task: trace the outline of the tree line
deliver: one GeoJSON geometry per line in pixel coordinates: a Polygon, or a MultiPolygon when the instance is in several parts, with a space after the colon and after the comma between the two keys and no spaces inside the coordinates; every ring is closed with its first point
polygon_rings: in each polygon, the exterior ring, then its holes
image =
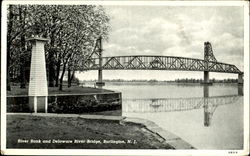
{"type": "MultiPolygon", "coordinates": [[[[102,81],[107,82],[147,82],[151,83],[158,82],[169,82],[186,83],[201,83],[205,81],[202,79],[186,78],[181,78],[183,79],[167,80],[160,80],[152,79],[148,80],[144,79],[135,79],[131,80],[121,79],[105,79],[102,81]]],[[[214,79],[210,79],[210,82],[215,83],[238,83],[238,79],[233,79],[227,78],[229,79],[223,79],[221,80],[213,78],[214,79]]],[[[91,81],[93,82],[98,81],[96,79],[94,80],[86,80],[82,82],[91,81]]]]}
{"type": "Polygon", "coordinates": [[[11,91],[11,83],[16,82],[20,83],[20,88],[25,88],[27,83],[29,80],[29,72],[31,57],[31,43],[27,40],[34,36],[38,36],[50,39],[45,45],[46,65],[48,81],[49,87],[59,87],[59,90],[62,90],[64,74],[68,72],[68,86],[71,87],[71,82],[74,78],[74,74],[80,64],[93,49],[96,40],[101,36],[105,39],[108,39],[108,35],[110,28],[109,21],[110,19],[102,6],[90,5],[9,5],[7,17],[7,89],[11,91]]]}
{"type": "MultiPolygon", "coordinates": [[[[191,79],[185,78],[183,79],[175,79],[175,82],[180,83],[201,83],[205,81],[202,79],[197,79],[189,78],[191,79]]],[[[233,79],[227,78],[229,79],[218,80],[214,78],[209,80],[211,81],[209,82],[216,83],[237,83],[238,81],[238,79],[233,79]]]]}

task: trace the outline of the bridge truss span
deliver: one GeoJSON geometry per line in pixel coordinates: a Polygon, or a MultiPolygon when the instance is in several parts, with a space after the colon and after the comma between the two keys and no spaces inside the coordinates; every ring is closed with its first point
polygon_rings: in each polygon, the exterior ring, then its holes
{"type": "MultiPolygon", "coordinates": [[[[241,71],[234,65],[218,62],[207,62],[209,66],[206,66],[206,61],[205,61],[201,59],[197,59],[181,57],[167,56],[155,56],[139,55],[135,55],[133,56],[118,56],[106,57],[102,57],[102,67],[101,65],[102,70],[169,70],[192,71],[206,71],[213,72],[236,73],[241,73],[241,71]]],[[[99,58],[88,58],[83,64],[84,69],[87,70],[97,70],[100,68],[99,65],[99,58]]]]}

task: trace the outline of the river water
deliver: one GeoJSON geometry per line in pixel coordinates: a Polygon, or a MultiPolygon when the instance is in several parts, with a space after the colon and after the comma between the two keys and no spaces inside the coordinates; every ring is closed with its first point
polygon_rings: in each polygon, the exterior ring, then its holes
{"type": "Polygon", "coordinates": [[[123,104],[123,116],[148,119],[154,122],[161,127],[177,135],[188,142],[196,148],[199,149],[223,149],[227,150],[236,149],[243,149],[243,96],[238,96],[238,84],[214,84],[206,88],[207,93],[205,93],[204,86],[197,84],[175,84],[163,83],[159,84],[157,83],[153,84],[145,83],[107,83],[104,88],[122,92],[123,104]]]}

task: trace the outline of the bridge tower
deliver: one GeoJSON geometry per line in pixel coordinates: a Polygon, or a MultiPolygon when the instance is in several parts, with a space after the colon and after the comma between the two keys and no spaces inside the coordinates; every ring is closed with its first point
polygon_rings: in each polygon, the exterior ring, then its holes
{"type": "Polygon", "coordinates": [[[204,42],[204,63],[205,67],[204,72],[204,84],[211,84],[211,82],[209,80],[209,62],[217,62],[216,58],[214,57],[211,44],[208,42],[204,42]]]}
{"type": "Polygon", "coordinates": [[[102,44],[102,37],[100,36],[97,40],[95,49],[97,50],[94,51],[99,58],[99,62],[98,77],[98,82],[97,80],[96,85],[98,88],[102,88],[105,84],[103,81],[102,70],[102,53],[103,49],[102,44]]]}

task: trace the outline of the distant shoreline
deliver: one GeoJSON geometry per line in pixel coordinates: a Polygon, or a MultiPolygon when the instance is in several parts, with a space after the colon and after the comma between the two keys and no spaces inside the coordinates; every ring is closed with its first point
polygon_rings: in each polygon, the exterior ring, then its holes
{"type": "MultiPolygon", "coordinates": [[[[201,83],[204,81],[201,79],[186,79],[188,78],[184,79],[170,80],[154,80],[156,79],[148,80],[131,80],[117,79],[109,80],[111,79],[107,79],[105,80],[104,78],[103,82],[107,82],[118,83],[116,82],[123,83],[133,83],[137,82],[142,83],[149,83],[153,84],[158,83],[189,83],[187,84],[191,83],[198,84],[196,83],[201,83]]],[[[220,80],[214,79],[210,79],[210,82],[215,83],[238,83],[238,79],[226,79],[220,80]]],[[[80,82],[97,82],[97,80],[83,80],[80,82]]]]}
{"type": "MultiPolygon", "coordinates": [[[[182,82],[166,81],[149,82],[147,81],[107,81],[103,80],[106,84],[123,85],[203,85],[202,83],[198,82],[182,82]]],[[[232,85],[237,84],[237,82],[212,82],[212,84],[220,84],[218,85],[223,84],[221,85],[225,84],[232,85]]],[[[83,86],[87,84],[93,84],[98,81],[82,81],[81,83],[83,86]]]]}

